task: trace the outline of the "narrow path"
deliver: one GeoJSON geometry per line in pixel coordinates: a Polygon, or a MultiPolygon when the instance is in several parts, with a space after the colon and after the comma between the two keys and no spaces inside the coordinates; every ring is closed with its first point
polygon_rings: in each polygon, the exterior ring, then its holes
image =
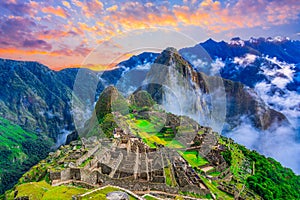
{"type": "Polygon", "coordinates": [[[159,191],[154,191],[150,190],[152,191],[133,191],[134,193],[139,195],[152,194],[166,195],[174,197],[181,196],[185,199],[196,200],[200,200],[202,199],[186,196],[185,196],[177,194],[170,193],[159,191]]]}

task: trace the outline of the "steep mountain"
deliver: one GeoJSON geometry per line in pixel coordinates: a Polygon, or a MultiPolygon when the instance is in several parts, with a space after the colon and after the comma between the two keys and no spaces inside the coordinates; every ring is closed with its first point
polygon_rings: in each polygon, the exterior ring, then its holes
{"type": "Polygon", "coordinates": [[[99,99],[96,104],[95,108],[98,121],[102,121],[106,115],[112,112],[119,112],[123,114],[128,113],[128,105],[127,101],[119,92],[115,87],[111,86],[109,86],[103,91],[99,97],[99,99]]]}
{"type": "Polygon", "coordinates": [[[2,87],[0,89],[1,96],[0,97],[0,115],[16,123],[29,130],[45,134],[57,140],[58,136],[73,129],[72,123],[72,117],[70,111],[70,102],[72,98],[72,92],[70,88],[62,82],[55,72],[45,66],[35,62],[26,62],[1,59],[0,62],[0,83],[2,87]]]}
{"type": "Polygon", "coordinates": [[[238,38],[234,38],[228,43],[223,41],[219,42],[216,42],[210,39],[193,47],[188,48],[184,48],[179,51],[183,57],[193,63],[195,68],[200,71],[202,71],[211,66],[205,66],[201,62],[199,66],[195,63],[195,59],[203,59],[198,55],[203,49],[214,59],[218,59],[224,63],[219,63],[218,70],[219,74],[224,78],[241,82],[249,87],[253,87],[258,83],[264,81],[271,82],[272,78],[281,77],[292,79],[288,86],[288,90],[297,90],[299,84],[299,80],[288,76],[285,72],[285,70],[294,71],[296,76],[300,73],[297,65],[300,61],[299,57],[300,55],[300,41],[294,41],[284,38],[279,38],[275,39],[269,38],[266,39],[262,38],[257,39],[253,38],[247,41],[242,40],[238,38]],[[278,72],[270,74],[264,73],[269,70],[278,70],[278,72]],[[285,65],[290,64],[290,67],[285,65]]]}
{"type": "Polygon", "coordinates": [[[231,127],[235,127],[241,123],[241,116],[248,116],[254,126],[262,130],[267,129],[275,122],[288,122],[284,115],[268,107],[253,90],[240,83],[212,76],[208,76],[201,72],[197,72],[190,63],[183,59],[176,50],[172,48],[168,48],[159,55],[155,61],[155,63],[149,71],[145,82],[149,85],[142,88],[148,91],[157,102],[164,105],[167,111],[178,113],[192,117],[192,118],[205,124],[207,123],[216,129],[214,123],[221,125],[225,120],[231,127]],[[226,118],[222,119],[222,114],[226,115],[226,118]],[[211,121],[204,121],[211,117],[211,121]],[[178,105],[173,104],[177,101],[178,105]]]}
{"type": "Polygon", "coordinates": [[[257,95],[256,99],[260,99],[272,109],[285,115],[289,121],[290,125],[282,125],[275,123],[269,130],[263,131],[259,131],[250,124],[247,118],[242,119],[243,123],[238,127],[230,132],[228,136],[245,145],[249,148],[255,149],[261,153],[277,159],[283,164],[292,168],[299,174],[300,159],[295,159],[299,153],[300,145],[299,141],[300,129],[300,92],[300,81],[299,77],[300,73],[300,42],[281,37],[274,38],[252,38],[249,40],[242,40],[239,38],[234,38],[228,42],[217,42],[210,39],[193,47],[183,49],[179,51],[184,58],[190,62],[195,70],[210,75],[219,76],[232,81],[239,82],[254,90],[257,95]],[[211,59],[202,56],[204,50],[210,55],[211,59]],[[278,149],[285,149],[284,153],[278,149]]]}

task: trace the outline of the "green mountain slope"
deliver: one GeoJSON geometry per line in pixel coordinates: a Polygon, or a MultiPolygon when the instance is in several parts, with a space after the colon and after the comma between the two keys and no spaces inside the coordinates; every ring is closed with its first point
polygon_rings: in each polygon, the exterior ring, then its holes
{"type": "Polygon", "coordinates": [[[42,159],[46,157],[49,151],[52,144],[49,140],[44,139],[43,137],[31,132],[26,131],[19,126],[5,119],[0,117],[0,181],[0,194],[14,185],[19,178],[33,165],[40,161],[42,159]]]}

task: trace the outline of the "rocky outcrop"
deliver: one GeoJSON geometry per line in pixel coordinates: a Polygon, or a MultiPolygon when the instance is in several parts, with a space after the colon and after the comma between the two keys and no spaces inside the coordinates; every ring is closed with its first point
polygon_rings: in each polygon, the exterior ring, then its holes
{"type": "Polygon", "coordinates": [[[79,136],[77,131],[74,131],[68,135],[67,136],[65,144],[67,145],[71,143],[71,142],[76,140],[80,137],[79,136]]]}

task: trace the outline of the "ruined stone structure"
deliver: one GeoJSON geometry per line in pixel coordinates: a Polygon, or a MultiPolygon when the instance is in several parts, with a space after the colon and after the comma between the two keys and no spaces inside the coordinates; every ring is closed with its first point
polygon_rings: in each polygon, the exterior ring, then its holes
{"type": "MultiPolygon", "coordinates": [[[[113,185],[125,188],[134,191],[147,191],[152,190],[175,194],[182,192],[191,192],[202,195],[210,194],[209,190],[196,171],[176,151],[197,150],[201,156],[207,159],[210,163],[202,167],[210,171],[218,171],[225,176],[230,176],[230,170],[226,170],[228,167],[220,152],[224,149],[218,143],[218,138],[216,133],[212,132],[212,129],[200,126],[194,121],[188,118],[183,118],[172,115],[167,115],[167,125],[165,128],[174,130],[171,135],[178,141],[188,147],[181,149],[170,149],[160,145],[159,148],[151,148],[142,141],[142,139],[131,134],[130,129],[115,128],[113,132],[114,139],[113,142],[106,139],[82,139],[82,145],[84,149],[88,149],[88,151],[78,150],[74,149],[74,152],[70,153],[76,160],[72,165],[68,164],[66,168],[59,171],[50,171],[50,178],[53,184],[58,184],[70,181],[74,181],[75,184],[82,183],[88,185],[88,187],[97,187],[105,185],[113,185]],[[166,178],[171,178],[177,183],[171,187],[167,184],[166,178]],[[171,172],[169,175],[164,174],[167,167],[171,172]]],[[[215,178],[207,175],[207,178],[215,178]]],[[[144,117],[148,117],[145,113],[144,117]]]]}
{"type": "Polygon", "coordinates": [[[134,191],[143,191],[152,190],[163,191],[169,193],[177,193],[180,191],[191,191],[203,195],[210,193],[205,185],[194,171],[188,164],[177,152],[168,150],[169,151],[153,151],[138,138],[122,137],[119,142],[113,145],[110,149],[103,147],[99,144],[95,147],[91,149],[82,157],[77,160],[77,167],[70,167],[58,172],[50,172],[50,180],[55,184],[62,183],[69,180],[76,181],[81,181],[95,186],[99,185],[116,185],[134,191]],[[170,160],[172,164],[170,166],[173,172],[178,186],[174,187],[171,187],[166,184],[166,179],[164,169],[170,160]],[[92,156],[94,158],[83,167],[78,167],[83,163],[92,156]]]}

